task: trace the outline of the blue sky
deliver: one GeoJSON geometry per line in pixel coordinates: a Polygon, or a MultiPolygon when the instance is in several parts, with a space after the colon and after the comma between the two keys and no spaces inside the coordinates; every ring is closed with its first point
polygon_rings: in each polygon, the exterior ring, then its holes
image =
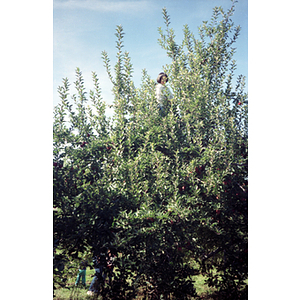
{"type": "MultiPolygon", "coordinates": [[[[53,5],[53,102],[55,106],[59,101],[57,88],[66,76],[72,84],[75,80],[75,68],[79,67],[83,74],[87,90],[93,88],[91,72],[95,71],[99,77],[104,101],[111,103],[113,99],[111,90],[112,86],[106,73],[101,56],[103,50],[107,50],[112,66],[114,66],[116,53],[116,41],[115,32],[117,25],[122,25],[125,33],[124,42],[124,50],[129,51],[134,70],[133,79],[137,87],[140,83],[141,71],[145,68],[153,80],[161,70],[162,66],[170,62],[165,52],[159,45],[157,41],[159,37],[158,27],[164,28],[164,22],[161,9],[165,6],[171,19],[171,26],[175,31],[177,43],[181,43],[183,35],[183,26],[187,23],[192,32],[197,36],[197,28],[206,20],[211,18],[213,6],[222,6],[226,12],[231,6],[231,0],[169,0],[165,1],[149,0],[120,0],[107,1],[103,0],[54,0],[53,5]]],[[[241,34],[236,44],[237,50],[235,58],[238,66],[237,74],[248,76],[248,0],[241,0],[237,3],[235,13],[232,18],[235,24],[241,26],[241,34]]]]}

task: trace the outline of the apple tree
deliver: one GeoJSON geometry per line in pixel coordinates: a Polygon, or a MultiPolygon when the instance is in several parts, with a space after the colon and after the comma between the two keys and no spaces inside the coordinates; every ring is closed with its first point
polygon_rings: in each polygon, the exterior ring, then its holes
{"type": "Polygon", "coordinates": [[[208,285],[217,288],[224,299],[237,299],[246,293],[247,265],[247,230],[248,222],[247,205],[248,199],[247,158],[247,95],[244,91],[245,77],[238,76],[234,85],[236,64],[233,58],[235,51],[234,44],[241,28],[235,27],[230,17],[234,12],[235,2],[226,13],[222,8],[215,8],[210,22],[203,22],[197,38],[185,25],[183,42],[177,44],[167,10],[163,9],[165,29],[159,28],[159,43],[171,60],[164,68],[174,95],[164,116],[159,112],[155,95],[155,83],[144,69],[140,88],[135,87],[132,78],[133,68],[128,51],[123,51],[124,32],[121,26],[117,26],[117,61],[112,72],[108,54],[103,50],[102,55],[107,73],[113,85],[114,103],[114,115],[111,121],[105,116],[105,107],[97,75],[93,72],[94,90],[87,96],[81,71],[77,69],[75,86],[77,94],[71,96],[72,104],[69,99],[69,82],[65,78],[59,90],[61,102],[54,110],[54,243],[61,251],[54,264],[58,283],[63,284],[63,275],[69,265],[63,262],[68,260],[79,261],[79,257],[85,253],[96,254],[99,249],[105,247],[115,249],[118,253],[113,281],[110,286],[104,285],[100,295],[117,299],[132,299],[138,295],[151,299],[189,299],[196,296],[191,275],[200,274],[206,275],[208,285]]]}

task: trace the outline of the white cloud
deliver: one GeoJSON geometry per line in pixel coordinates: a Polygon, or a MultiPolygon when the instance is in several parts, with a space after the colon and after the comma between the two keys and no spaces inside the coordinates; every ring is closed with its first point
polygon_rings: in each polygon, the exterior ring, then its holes
{"type": "Polygon", "coordinates": [[[83,9],[96,11],[103,12],[121,12],[132,13],[132,14],[147,10],[148,11],[151,7],[150,1],[143,0],[141,1],[133,1],[135,0],[124,1],[116,0],[118,1],[96,0],[54,0],[54,9],[83,9]]]}

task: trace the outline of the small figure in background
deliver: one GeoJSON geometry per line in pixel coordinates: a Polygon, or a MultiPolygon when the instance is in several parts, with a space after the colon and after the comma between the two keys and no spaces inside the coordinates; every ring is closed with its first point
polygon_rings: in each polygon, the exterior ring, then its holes
{"type": "Polygon", "coordinates": [[[106,261],[105,254],[106,250],[107,249],[103,248],[100,250],[100,254],[96,255],[93,259],[94,266],[95,272],[93,279],[90,285],[89,289],[87,293],[89,295],[91,295],[99,293],[100,283],[101,279],[104,283],[105,279],[104,268],[106,265],[106,261]]]}
{"type": "Polygon", "coordinates": [[[112,277],[114,266],[114,261],[116,257],[116,255],[113,250],[108,249],[107,254],[106,261],[107,259],[108,276],[109,280],[109,284],[111,285],[112,277]]]}
{"type": "Polygon", "coordinates": [[[173,96],[169,88],[164,85],[168,82],[168,77],[166,73],[163,72],[159,73],[159,74],[157,78],[156,93],[156,98],[158,102],[158,106],[161,114],[167,111],[167,107],[169,106],[169,100],[173,98],[173,96]]]}
{"type": "Polygon", "coordinates": [[[78,285],[80,281],[80,279],[82,280],[82,284],[85,288],[86,286],[86,268],[88,264],[87,261],[84,261],[80,263],[80,266],[78,274],[76,279],[75,286],[79,286],[78,285]]]}

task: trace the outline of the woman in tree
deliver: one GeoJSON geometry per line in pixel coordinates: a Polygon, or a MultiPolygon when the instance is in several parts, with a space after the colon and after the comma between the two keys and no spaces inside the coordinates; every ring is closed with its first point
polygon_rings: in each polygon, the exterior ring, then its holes
{"type": "Polygon", "coordinates": [[[164,72],[160,72],[157,78],[156,93],[156,98],[158,102],[158,107],[160,111],[161,114],[166,112],[169,105],[169,100],[173,98],[173,96],[169,88],[164,85],[168,82],[168,76],[164,72]]]}

